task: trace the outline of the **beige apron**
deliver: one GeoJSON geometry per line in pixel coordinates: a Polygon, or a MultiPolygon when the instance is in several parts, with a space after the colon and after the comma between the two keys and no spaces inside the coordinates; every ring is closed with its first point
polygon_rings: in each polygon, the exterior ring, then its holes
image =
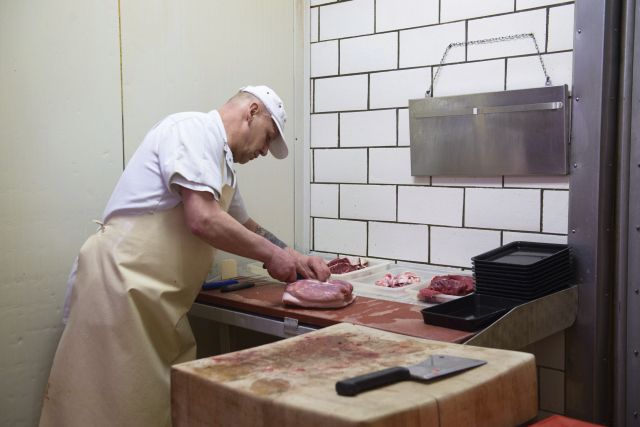
{"type": "MultiPolygon", "coordinates": [[[[189,232],[184,221],[183,205],[179,205],[169,210],[138,216],[122,216],[112,218],[84,244],[79,254],[77,278],[72,291],[70,316],[56,353],[44,398],[40,426],[72,427],[105,426],[159,427],[170,426],[170,365],[195,359],[195,342],[186,316],[211,266],[215,249],[189,232]]],[[[233,195],[234,188],[223,184],[220,205],[227,211],[233,195]]]]}

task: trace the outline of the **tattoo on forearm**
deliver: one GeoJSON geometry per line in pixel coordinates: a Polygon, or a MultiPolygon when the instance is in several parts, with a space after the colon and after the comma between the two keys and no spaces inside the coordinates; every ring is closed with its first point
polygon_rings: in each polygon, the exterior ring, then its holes
{"type": "Polygon", "coordinates": [[[287,247],[287,245],[279,239],[273,234],[267,230],[258,225],[255,232],[259,235],[265,238],[276,245],[283,249],[287,247]]]}

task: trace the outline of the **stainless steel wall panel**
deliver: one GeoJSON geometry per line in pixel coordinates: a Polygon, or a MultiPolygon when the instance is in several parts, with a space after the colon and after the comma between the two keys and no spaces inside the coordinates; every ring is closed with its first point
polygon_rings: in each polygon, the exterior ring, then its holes
{"type": "Polygon", "coordinates": [[[562,175],[568,172],[569,101],[567,86],[557,86],[446,97],[409,100],[410,130],[411,174],[415,176],[425,175],[482,176],[511,175],[562,175]]]}
{"type": "Polygon", "coordinates": [[[615,141],[617,101],[619,1],[595,1],[575,2],[575,23],[573,81],[571,172],[570,179],[568,243],[573,247],[576,261],[579,295],[578,317],[574,326],[567,331],[566,378],[565,408],[568,415],[609,425],[611,417],[611,315],[614,254],[615,156],[615,141]]]}

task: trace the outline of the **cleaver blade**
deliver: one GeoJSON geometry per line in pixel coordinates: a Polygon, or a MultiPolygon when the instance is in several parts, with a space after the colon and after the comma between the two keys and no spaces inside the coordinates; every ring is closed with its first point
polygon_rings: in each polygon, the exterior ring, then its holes
{"type": "Polygon", "coordinates": [[[430,380],[462,371],[486,364],[486,361],[455,356],[445,355],[431,355],[423,361],[417,364],[404,367],[393,367],[343,380],[336,383],[336,390],[339,395],[346,396],[355,396],[361,392],[402,381],[413,379],[423,381],[430,380]]]}

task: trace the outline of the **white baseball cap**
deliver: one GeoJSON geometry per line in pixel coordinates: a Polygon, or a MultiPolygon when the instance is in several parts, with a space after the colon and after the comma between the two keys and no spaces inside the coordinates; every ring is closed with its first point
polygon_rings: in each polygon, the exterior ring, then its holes
{"type": "Polygon", "coordinates": [[[240,89],[240,91],[250,93],[257,97],[265,106],[269,112],[279,132],[279,136],[272,140],[269,146],[269,150],[274,157],[278,159],[283,159],[287,157],[288,153],[288,149],[284,137],[284,129],[286,121],[286,114],[283,103],[281,99],[274,90],[264,85],[258,86],[247,86],[240,89]]]}

